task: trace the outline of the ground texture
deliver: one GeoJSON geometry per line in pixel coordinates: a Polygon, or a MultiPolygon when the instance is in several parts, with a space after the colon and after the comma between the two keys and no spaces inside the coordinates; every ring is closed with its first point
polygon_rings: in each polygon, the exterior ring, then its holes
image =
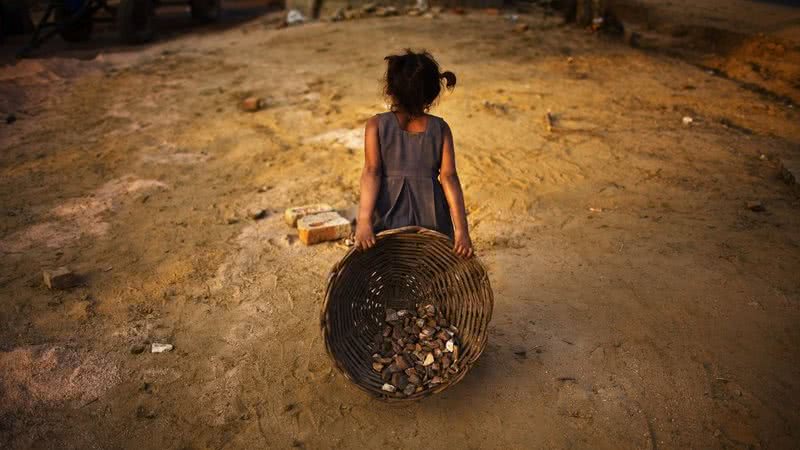
{"type": "Polygon", "coordinates": [[[800,157],[800,114],[792,103],[661,52],[643,50],[559,24],[557,19],[536,12],[521,17],[531,29],[518,33],[504,16],[444,14],[437,19],[402,17],[313,24],[277,30],[268,16],[208,34],[187,34],[143,48],[103,54],[88,60],[52,57],[24,61],[0,69],[0,105],[18,120],[0,128],[0,447],[7,448],[408,448],[438,446],[471,448],[796,448],[800,439],[800,223],[798,189],[779,179],[780,161],[800,157]],[[284,207],[325,201],[345,210],[355,204],[362,160],[361,139],[364,121],[385,108],[379,85],[385,55],[405,47],[426,48],[459,77],[457,88],[434,109],[454,129],[457,159],[477,251],[489,269],[496,302],[486,353],[462,382],[443,394],[412,405],[392,406],[365,397],[332,368],[321,341],[318,318],[327,272],[346,250],[341,243],[304,247],[280,217],[284,207]],[[67,265],[86,277],[81,287],[52,292],[42,285],[41,269],[67,265]],[[239,111],[239,101],[250,94],[266,98],[269,106],[256,114],[239,111]],[[175,344],[168,354],[134,353],[149,341],[175,344]],[[252,209],[267,209],[268,217],[254,222],[252,209]],[[748,210],[747,201],[761,201],[765,211],[748,210]],[[548,110],[554,119],[550,133],[543,122],[548,110]]]}

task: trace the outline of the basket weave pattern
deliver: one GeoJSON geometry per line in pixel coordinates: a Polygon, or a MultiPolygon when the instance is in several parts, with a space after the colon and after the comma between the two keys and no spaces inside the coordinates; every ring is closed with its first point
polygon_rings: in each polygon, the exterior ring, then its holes
{"type": "Polygon", "coordinates": [[[373,248],[363,253],[353,248],[331,270],[322,311],[321,324],[326,349],[336,367],[359,388],[377,397],[389,400],[415,400],[442,391],[461,380],[483,351],[487,341],[487,330],[493,310],[493,296],[486,270],[477,258],[463,259],[453,253],[451,241],[444,234],[418,227],[406,227],[379,233],[373,248]],[[415,310],[419,304],[434,303],[451,324],[457,326],[460,346],[459,360],[455,364],[459,369],[448,382],[402,398],[389,395],[381,389],[384,383],[379,374],[372,370],[373,339],[384,327],[385,309],[390,308],[415,310]]]}

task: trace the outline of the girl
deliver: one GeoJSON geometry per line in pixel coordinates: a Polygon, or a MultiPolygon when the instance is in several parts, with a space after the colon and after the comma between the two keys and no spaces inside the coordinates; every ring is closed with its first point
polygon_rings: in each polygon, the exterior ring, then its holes
{"type": "Polygon", "coordinates": [[[391,101],[391,110],[374,116],[367,121],[365,133],[365,165],[362,173],[360,204],[354,244],[363,251],[375,245],[374,232],[412,225],[420,226],[439,231],[453,238],[455,254],[469,258],[473,253],[466,217],[462,190],[456,171],[452,132],[443,119],[426,113],[442,91],[442,83],[452,90],[456,83],[456,77],[451,71],[441,72],[437,63],[428,52],[415,53],[408,49],[404,54],[387,56],[387,70],[385,78],[385,94],[391,101]],[[376,211],[378,216],[373,229],[373,216],[376,211]]]}

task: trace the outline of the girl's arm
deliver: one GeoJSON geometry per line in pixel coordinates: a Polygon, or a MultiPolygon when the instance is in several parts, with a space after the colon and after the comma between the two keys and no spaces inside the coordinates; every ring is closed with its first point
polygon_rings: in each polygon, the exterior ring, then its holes
{"type": "Polygon", "coordinates": [[[469,258],[473,253],[472,243],[469,234],[464,201],[463,194],[456,170],[453,137],[449,126],[445,123],[442,158],[440,173],[440,180],[450,209],[450,213],[454,228],[454,250],[457,255],[469,258]]]}
{"type": "Polygon", "coordinates": [[[378,131],[378,119],[376,115],[368,120],[365,130],[365,161],[360,183],[361,187],[359,210],[357,220],[355,238],[355,246],[361,250],[365,250],[372,247],[375,243],[372,220],[375,206],[379,192],[381,166],[378,131]]]}

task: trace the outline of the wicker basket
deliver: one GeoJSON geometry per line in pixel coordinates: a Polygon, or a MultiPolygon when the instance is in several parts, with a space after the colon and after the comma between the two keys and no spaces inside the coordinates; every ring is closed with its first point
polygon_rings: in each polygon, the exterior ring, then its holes
{"type": "Polygon", "coordinates": [[[493,296],[486,270],[477,258],[463,259],[453,253],[451,241],[444,234],[418,227],[406,227],[379,233],[374,248],[364,253],[352,248],[331,271],[322,310],[321,323],[326,349],[336,367],[359,388],[381,399],[406,401],[419,399],[444,390],[461,380],[483,351],[487,341],[487,330],[493,310],[493,296]],[[372,370],[371,344],[375,336],[384,326],[385,309],[414,309],[423,302],[433,302],[447,319],[458,328],[461,353],[457,362],[458,372],[445,383],[406,397],[399,397],[383,391],[380,375],[372,370]]]}

